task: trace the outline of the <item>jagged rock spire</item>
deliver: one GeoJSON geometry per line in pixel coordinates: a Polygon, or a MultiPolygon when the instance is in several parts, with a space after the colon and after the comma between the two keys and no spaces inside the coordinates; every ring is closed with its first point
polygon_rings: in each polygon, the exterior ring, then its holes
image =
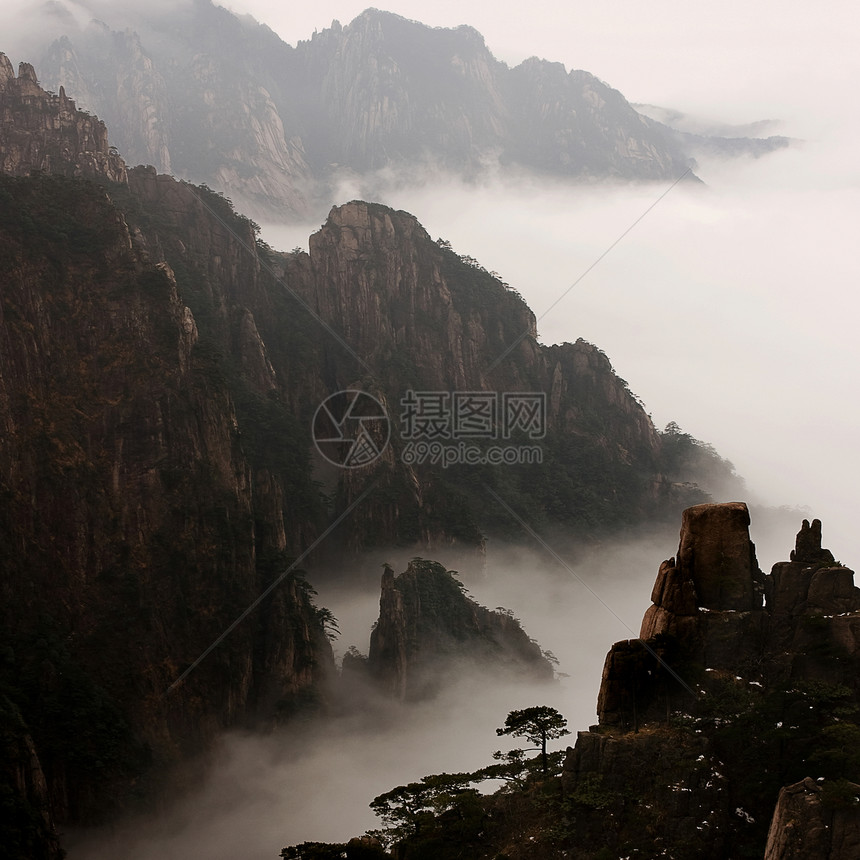
{"type": "Polygon", "coordinates": [[[6,83],[10,80],[15,78],[14,70],[11,62],[5,53],[0,52],[0,88],[4,88],[6,83]]]}
{"type": "Polygon", "coordinates": [[[796,537],[796,547],[790,557],[791,561],[810,563],[834,563],[834,557],[830,551],[822,548],[822,525],[820,519],[814,519],[811,524],[808,520],[804,518],[801,528],[796,537]]]}

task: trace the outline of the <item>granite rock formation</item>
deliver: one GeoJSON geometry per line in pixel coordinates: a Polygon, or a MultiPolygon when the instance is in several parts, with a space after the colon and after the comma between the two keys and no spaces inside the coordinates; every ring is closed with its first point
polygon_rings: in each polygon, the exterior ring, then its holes
{"type": "Polygon", "coordinates": [[[126,166],[116,150],[109,145],[105,124],[97,118],[80,111],[61,85],[58,95],[45,92],[39,85],[33,66],[22,61],[17,77],[7,56],[0,52],[0,173],[21,176],[37,171],[79,178],[100,178],[122,183],[126,178],[126,166]]]}
{"type": "MultiPolygon", "coordinates": [[[[769,577],[760,572],[749,536],[749,512],[743,503],[691,507],[684,514],[678,555],[660,566],[652,610],[645,618],[644,638],[616,644],[609,653],[600,692],[598,724],[578,734],[575,746],[567,749],[560,777],[533,773],[527,780],[505,771],[514,784],[487,796],[464,787],[501,773],[492,766],[471,774],[440,774],[383,795],[400,802],[419,786],[440,785],[450,793],[432,800],[416,799],[422,818],[387,834],[393,839],[392,856],[408,860],[431,856],[445,860],[461,857],[560,860],[600,860],[607,857],[671,857],[680,860],[723,860],[728,857],[763,857],[767,860],[846,860],[860,851],[860,596],[844,584],[854,576],[821,547],[821,524],[803,521],[790,562],[777,564],[769,577]],[[798,565],[779,587],[775,588],[785,565],[798,565]],[[775,592],[785,599],[774,605],[775,592]]],[[[386,572],[384,602],[396,627],[403,628],[404,603],[393,591],[393,571],[386,572]]],[[[387,638],[392,654],[407,636],[387,638]]]]}
{"type": "MultiPolygon", "coordinates": [[[[799,782],[785,787],[781,790],[770,828],[764,860],[812,860],[819,857],[828,860],[850,860],[860,855],[860,804],[855,801],[836,805],[827,802],[825,790],[818,782],[808,777],[799,782]]],[[[860,785],[852,783],[845,787],[856,797],[860,797],[860,785]]]]}
{"type": "Polygon", "coordinates": [[[608,654],[598,701],[599,725],[579,735],[565,762],[564,789],[581,802],[573,833],[596,840],[599,833],[611,850],[663,850],[678,858],[766,855],[768,859],[852,857],[860,838],[860,805],[855,792],[860,758],[845,750],[860,736],[860,692],[856,682],[860,659],[860,590],[853,586],[853,572],[835,562],[831,553],[821,547],[821,523],[804,521],[789,562],[777,563],[768,577],[760,572],[748,531],[749,517],[745,504],[700,505],[684,512],[678,555],[661,565],[639,640],[617,643],[608,654]],[[597,786],[606,810],[587,808],[597,786]],[[639,810],[660,809],[659,817],[646,821],[639,810]]]}
{"type": "Polygon", "coordinates": [[[381,583],[380,615],[371,635],[368,670],[384,692],[402,700],[414,700],[429,697],[455,674],[470,668],[489,670],[502,677],[552,681],[554,674],[553,667],[535,641],[531,640],[513,616],[481,606],[468,596],[458,579],[437,562],[414,558],[402,574],[395,576],[393,569],[386,564],[381,583]]]}

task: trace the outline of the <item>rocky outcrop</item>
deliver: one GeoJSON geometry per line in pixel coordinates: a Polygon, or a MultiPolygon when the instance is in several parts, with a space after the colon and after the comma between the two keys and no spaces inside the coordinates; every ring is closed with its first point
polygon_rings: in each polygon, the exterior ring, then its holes
{"type": "Polygon", "coordinates": [[[697,506],[684,512],[678,556],[662,563],[652,593],[652,604],[643,619],[639,640],[617,644],[607,659],[598,710],[602,720],[630,725],[629,712],[622,719],[615,708],[623,690],[628,697],[633,677],[642,680],[641,667],[655,656],[638,648],[638,642],[669,642],[683,652],[685,658],[713,670],[730,670],[765,665],[772,681],[806,677],[810,680],[833,681],[835,667],[808,654],[811,648],[845,647],[850,655],[857,653],[852,615],[860,609],[860,590],[853,585],[853,570],[834,564],[831,552],[821,548],[821,523],[804,521],[789,562],[778,562],[766,578],[757,565],[754,546],[748,537],[749,513],[743,502],[697,506]],[[828,621],[822,627],[815,619],[828,621]]]}
{"type": "Polygon", "coordinates": [[[126,181],[126,167],[116,150],[109,146],[106,127],[99,119],[77,109],[74,100],[66,96],[63,86],[59,87],[59,95],[47,92],[40,87],[32,65],[21,62],[17,78],[6,55],[0,52],[0,172],[24,177],[34,171],[83,178],[101,178],[119,182],[126,181]]]}
{"type": "Polygon", "coordinates": [[[677,857],[720,857],[767,851],[767,858],[846,857],[856,854],[860,831],[855,794],[858,759],[846,751],[860,734],[860,694],[855,683],[860,662],[860,593],[853,585],[853,571],[834,562],[832,554],[821,547],[821,523],[804,521],[789,562],[777,563],[768,577],[760,572],[748,531],[749,515],[745,504],[699,505],[684,512],[678,555],[661,565],[639,639],[615,644],[607,656],[598,701],[599,725],[579,736],[565,763],[564,787],[586,807],[597,798],[611,814],[590,812],[582,818],[585,833],[596,839],[600,832],[619,851],[662,848],[677,857]],[[635,836],[640,823],[625,802],[630,795],[647,808],[661,809],[658,822],[649,822],[647,843],[635,836]],[[626,794],[621,773],[630,778],[626,794]],[[823,780],[807,779],[810,769],[823,780]]]}
{"type": "Polygon", "coordinates": [[[780,793],[771,823],[764,860],[851,860],[860,854],[860,785],[852,784],[841,787],[847,792],[836,804],[832,798],[829,803],[823,786],[808,777],[797,783],[784,787],[780,793]]]}
{"type": "Polygon", "coordinates": [[[835,562],[832,552],[821,547],[821,522],[816,519],[811,522],[804,520],[796,541],[796,549],[792,551],[789,562],[782,562],[774,566],[768,585],[767,598],[768,605],[774,614],[780,616],[787,615],[792,616],[817,613],[834,615],[851,612],[860,607],[860,590],[853,585],[853,572],[835,562]]]}
{"type": "Polygon", "coordinates": [[[508,677],[526,677],[536,680],[553,680],[554,670],[537,643],[530,639],[512,615],[486,609],[470,598],[460,582],[440,564],[422,559],[414,559],[399,577],[386,564],[381,583],[380,615],[371,635],[368,670],[385,692],[402,700],[413,700],[429,697],[456,673],[477,668],[508,677]]]}

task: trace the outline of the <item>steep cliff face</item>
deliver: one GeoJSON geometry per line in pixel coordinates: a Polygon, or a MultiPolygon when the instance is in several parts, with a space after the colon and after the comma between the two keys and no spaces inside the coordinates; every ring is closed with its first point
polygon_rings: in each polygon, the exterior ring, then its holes
{"type": "MultiPolygon", "coordinates": [[[[684,137],[637,113],[621,95],[586,71],[566,71],[561,64],[532,59],[512,69],[493,57],[480,34],[470,27],[433,28],[370,8],[345,27],[337,23],[291,48],[268,29],[205,1],[178,8],[168,24],[139,10],[132,31],[127,24],[94,24],[47,47],[40,67],[51,88],[61,87],[108,122],[117,144],[130,163],[142,162],[221,190],[257,218],[308,214],[317,199],[329,200],[329,184],[342,173],[366,175],[381,168],[409,173],[442,167],[471,177],[488,167],[527,169],[572,178],[677,179],[691,163],[684,137]]],[[[788,143],[784,139],[770,139],[767,149],[788,143]]],[[[749,141],[761,151],[763,141],[749,141]]]]}
{"type": "MultiPolygon", "coordinates": [[[[463,283],[468,270],[453,253],[440,248],[412,215],[355,200],[332,210],[323,228],[311,236],[309,246],[316,311],[339,332],[362,359],[387,377],[386,382],[400,383],[406,374],[416,389],[444,385],[451,389],[485,388],[491,377],[488,367],[493,350],[500,356],[509,343],[526,333],[529,342],[521,349],[522,382],[528,382],[527,371],[537,362],[535,319],[518,295],[500,288],[496,281],[475,269],[474,284],[463,283]]],[[[507,375],[508,366],[494,376],[507,375]]]]}
{"type": "Polygon", "coordinates": [[[73,100],[67,97],[63,88],[59,87],[59,95],[47,94],[39,85],[34,68],[28,63],[21,63],[17,78],[8,57],[0,52],[0,173],[22,176],[34,171],[41,171],[72,177],[101,178],[119,182],[125,181],[126,171],[124,162],[108,144],[106,127],[99,119],[78,111],[73,100]]]}
{"type": "Polygon", "coordinates": [[[81,57],[68,37],[62,37],[52,45],[41,67],[51,70],[52,86],[76,94],[79,103],[95,111],[110,126],[115,144],[130,163],[152,164],[165,173],[171,171],[170,150],[171,143],[168,87],[162,75],[155,69],[152,58],[144,49],[138,35],[130,31],[111,33],[105,24],[93,22],[87,33],[79,35],[81,57]]]}
{"type": "Polygon", "coordinates": [[[834,563],[832,554],[821,548],[821,523],[804,521],[790,562],[776,564],[768,577],[760,573],[748,532],[749,516],[744,504],[702,505],[685,512],[678,555],[661,566],[639,639],[616,644],[607,657],[598,703],[599,726],[580,734],[565,763],[564,787],[582,802],[570,834],[580,833],[620,851],[662,848],[677,857],[765,856],[775,858],[850,857],[860,839],[860,816],[855,795],[860,760],[844,746],[860,735],[860,697],[856,680],[860,657],[860,591],[853,586],[853,571],[834,563]],[[606,802],[604,812],[587,807],[597,788],[606,802]],[[659,817],[643,813],[642,808],[660,810],[659,817]]]}
{"type": "Polygon", "coordinates": [[[368,670],[385,692],[402,700],[415,700],[432,695],[454,673],[477,668],[511,678],[516,677],[550,681],[554,675],[552,664],[545,658],[538,644],[531,640],[513,616],[485,608],[467,596],[461,583],[439,563],[414,558],[405,572],[396,577],[388,565],[382,577],[379,618],[371,634],[368,670]]]}
{"type": "Polygon", "coordinates": [[[308,587],[294,575],[175,690],[167,690],[286,566],[285,508],[255,486],[256,473],[241,443],[234,397],[202,344],[194,316],[179,294],[173,271],[163,260],[155,261],[101,187],[58,177],[2,180],[0,254],[6,274],[0,305],[0,463],[3,663],[0,683],[22,714],[44,774],[51,813],[58,822],[91,821],[107,816],[152,764],[159,770],[206,745],[219,729],[290,711],[298,701],[313,696],[331,661],[331,652],[308,587]]]}
{"type": "MultiPolygon", "coordinates": [[[[503,508],[487,506],[485,485],[504,490],[507,498],[549,522],[563,522],[579,534],[595,534],[632,521],[674,514],[687,503],[705,498],[699,488],[674,484],[663,468],[662,441],[643,409],[599,349],[582,341],[544,348],[534,340],[534,316],[514,291],[428,236],[413,215],[358,201],[334,208],[321,230],[310,238],[310,254],[281,255],[255,246],[251,224],[231,214],[223,199],[144,169],[130,171],[130,191],[154,213],[127,214],[153,254],[162,255],[177,275],[183,296],[233,366],[245,368],[240,404],[250,421],[249,440],[260,450],[278,441],[258,433],[261,411],[283,422],[281,438],[304,451],[312,450],[311,423],[319,404],[336,391],[363,387],[386,406],[392,441],[377,461],[359,470],[334,469],[317,457],[318,473],[342,510],[372,485],[378,488],[340,528],[337,539],[354,548],[391,544],[480,548],[484,534],[510,530],[510,521],[503,508]],[[543,461],[500,469],[409,458],[401,417],[409,390],[443,392],[539,392],[546,403],[546,437],[539,440],[543,461]],[[515,348],[494,365],[512,343],[515,348]]],[[[292,483],[283,492],[288,498],[309,493],[308,483],[292,483]]],[[[505,441],[495,425],[493,440],[477,440],[483,446],[505,441]]]]}
{"type": "Polygon", "coordinates": [[[587,177],[616,176],[627,178],[658,179],[679,176],[685,169],[682,147],[667,147],[665,137],[657,127],[651,128],[619,92],[586,71],[576,70],[568,73],[562,64],[532,58],[511,70],[507,84],[514,121],[510,125],[511,144],[507,154],[512,160],[552,173],[587,177]]]}
{"type": "MultiPolygon", "coordinates": [[[[402,402],[408,391],[539,392],[544,399],[546,434],[540,441],[542,462],[496,470],[455,463],[443,470],[416,463],[408,469],[425,489],[422,497],[404,506],[418,505],[417,516],[404,517],[398,540],[411,539],[405,523],[417,523],[413,538],[445,542],[444,532],[473,545],[479,532],[500,532],[511,525],[503,511],[486,505],[485,485],[499,489],[501,478],[528,510],[541,512],[548,520],[561,521],[582,533],[684,507],[700,490],[675,484],[664,470],[662,441],[644,410],[598,348],[583,341],[544,348],[535,341],[535,318],[519,296],[479,267],[464,261],[444,243],[433,242],[413,216],[377,205],[355,201],[332,210],[324,227],[310,238],[310,254],[286,259],[285,279],[355,352],[351,361],[330,337],[325,360],[344,384],[369,372],[388,407],[394,430],[391,444],[394,461],[379,460],[377,472],[403,462],[407,439],[403,437],[402,402]],[[429,512],[433,494],[457,505],[458,513],[429,512]],[[460,511],[483,511],[480,519],[460,511]]],[[[367,483],[363,477],[357,486],[347,485],[350,497],[367,483]]]]}

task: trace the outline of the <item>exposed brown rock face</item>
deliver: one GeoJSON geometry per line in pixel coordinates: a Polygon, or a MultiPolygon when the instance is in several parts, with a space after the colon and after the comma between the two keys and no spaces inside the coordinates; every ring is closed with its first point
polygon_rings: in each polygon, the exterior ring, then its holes
{"type": "Polygon", "coordinates": [[[578,833],[625,853],[642,846],[636,832],[642,825],[625,805],[625,780],[639,804],[660,810],[659,823],[648,822],[648,849],[663,848],[677,858],[718,858],[766,851],[768,860],[855,857],[860,845],[860,815],[852,783],[840,782],[845,776],[856,779],[857,758],[852,751],[859,735],[860,699],[856,681],[860,667],[860,592],[853,584],[853,571],[835,564],[831,552],[821,548],[821,522],[803,522],[791,561],[776,564],[768,577],[760,573],[748,532],[749,516],[745,504],[699,505],[684,512],[678,556],[662,563],[642,627],[642,639],[616,643],[607,656],[598,702],[599,727],[580,735],[564,766],[565,789],[587,806],[598,798],[610,814],[593,812],[578,819],[578,833]],[[822,785],[803,777],[811,771],[828,777],[822,785]]]}
{"type": "Polygon", "coordinates": [[[17,78],[8,57],[0,52],[0,166],[0,173],[24,176],[36,171],[83,178],[103,178],[120,182],[126,180],[126,167],[119,155],[109,147],[106,127],[99,119],[77,110],[74,102],[60,86],[59,95],[48,94],[39,86],[34,69],[29,63],[21,63],[17,78]]]}
{"type": "Polygon", "coordinates": [[[641,639],[647,639],[664,632],[674,632],[670,627],[683,623],[682,618],[698,616],[701,610],[725,612],[743,612],[761,607],[761,574],[756,561],[754,547],[749,537],[749,513],[745,503],[729,503],[720,505],[702,505],[690,508],[684,512],[677,561],[670,559],[662,564],[652,594],[653,605],[647,612],[642,624],[641,639]]]}
{"type": "Polygon", "coordinates": [[[400,699],[418,699],[431,695],[454,670],[468,668],[485,668],[502,675],[527,677],[538,680],[552,680],[553,667],[542,653],[538,644],[531,640],[512,616],[480,606],[464,593],[462,585],[438,563],[415,558],[405,572],[396,577],[391,567],[386,565],[383,575],[379,619],[372,633],[368,663],[369,670],[386,692],[400,699]]]}
{"type": "MultiPolygon", "coordinates": [[[[235,394],[201,347],[196,319],[180,296],[173,269],[157,256],[157,238],[133,232],[102,187],[43,175],[33,179],[2,179],[3,209],[0,219],[0,254],[7,265],[0,300],[0,581],[2,644],[15,656],[2,663],[2,681],[20,694],[45,779],[52,814],[58,822],[91,821],[111,812],[150,761],[161,767],[202,749],[223,728],[271,719],[315,693],[333,658],[306,586],[292,576],[177,689],[167,692],[173,680],[211,645],[285,565],[287,545],[306,524],[292,521],[282,479],[255,468],[239,436],[235,394]],[[107,743],[102,768],[92,747],[107,743]],[[60,745],[55,733],[70,734],[60,745]]],[[[237,325],[237,353],[251,355],[259,346],[249,325],[237,325]]],[[[254,378],[266,376],[266,362],[248,360],[247,373],[254,378]]],[[[213,261],[210,289],[221,291],[214,274],[224,269],[213,261]]]]}
{"type": "Polygon", "coordinates": [[[684,513],[677,559],[682,578],[692,580],[698,604],[702,608],[723,611],[747,611],[761,607],[761,595],[756,592],[755,579],[760,574],[748,530],[750,519],[747,507],[743,502],[717,505],[702,505],[687,509],[684,513]]]}
{"type": "MultiPolygon", "coordinates": [[[[645,612],[640,633],[641,642],[665,635],[681,643],[686,656],[711,669],[733,669],[748,663],[768,662],[772,673],[814,677],[823,670],[804,655],[813,638],[822,636],[820,632],[811,635],[802,618],[837,615],[860,610],[860,590],[853,585],[853,571],[832,564],[833,554],[821,548],[821,523],[804,521],[791,557],[808,559],[777,563],[766,578],[759,569],[748,531],[749,513],[744,503],[694,506],[684,512],[677,562],[673,558],[661,564],[652,594],[653,605],[645,612]],[[796,621],[785,623],[785,616],[795,617],[796,621]],[[766,595],[766,606],[762,607],[762,595],[766,595]]],[[[620,675],[616,665],[626,651],[637,652],[629,643],[618,643],[621,651],[609,653],[599,709],[600,717],[611,722],[612,703],[620,698],[612,691],[619,685],[626,690],[632,676],[641,677],[638,668],[620,675]]],[[[849,618],[831,620],[829,638],[845,642],[850,654],[857,652],[849,618]]],[[[644,657],[635,658],[638,666],[644,657]]]]}
{"type": "Polygon", "coordinates": [[[383,690],[401,700],[405,699],[407,694],[407,679],[409,655],[408,631],[401,590],[396,587],[394,570],[386,563],[381,582],[380,609],[379,620],[371,635],[371,650],[368,660],[368,667],[380,684],[383,690]]]}
{"type": "Polygon", "coordinates": [[[860,796],[860,785],[849,786],[856,792],[856,797],[848,797],[837,808],[826,802],[822,786],[809,777],[797,783],[784,787],[780,793],[770,828],[764,860],[853,860],[860,855],[860,803],[856,798],[860,796]]]}
{"type": "Polygon", "coordinates": [[[729,503],[720,505],[699,505],[684,511],[677,561],[670,559],[661,565],[652,594],[653,605],[648,609],[642,623],[640,638],[645,641],[664,634],[683,640],[686,648],[707,666],[718,668],[736,664],[747,645],[758,642],[762,617],[754,611],[761,608],[762,574],[756,561],[754,547],[749,537],[749,511],[744,503],[729,503]]]}

